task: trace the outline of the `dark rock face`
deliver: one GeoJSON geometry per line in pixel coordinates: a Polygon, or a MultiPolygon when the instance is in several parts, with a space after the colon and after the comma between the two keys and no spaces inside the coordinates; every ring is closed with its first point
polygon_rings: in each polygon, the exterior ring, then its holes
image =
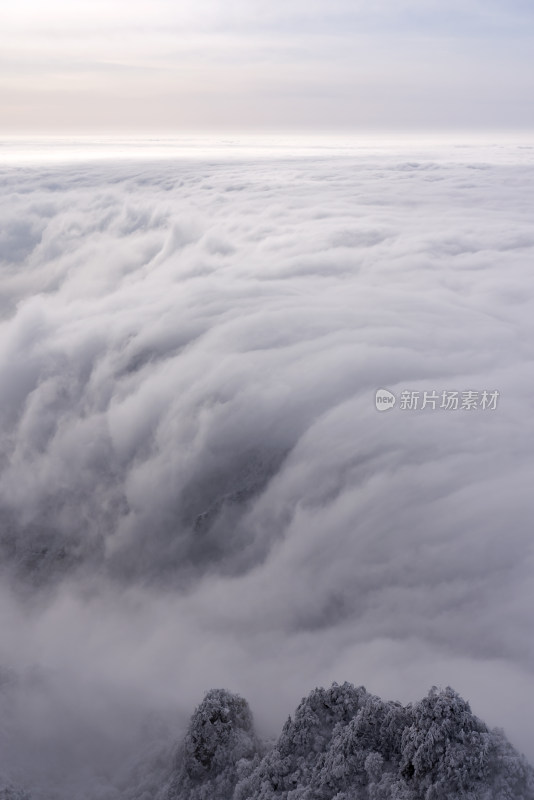
{"type": "Polygon", "coordinates": [[[263,752],[254,732],[251,714],[245,701],[223,690],[211,691],[195,712],[179,755],[174,775],[161,797],[169,800],[348,800],[534,800],[534,771],[498,730],[491,730],[472,713],[468,703],[451,689],[432,689],[425,699],[407,706],[383,700],[345,682],[327,689],[316,689],[300,703],[293,718],[288,719],[276,744],[267,752],[263,752]]]}

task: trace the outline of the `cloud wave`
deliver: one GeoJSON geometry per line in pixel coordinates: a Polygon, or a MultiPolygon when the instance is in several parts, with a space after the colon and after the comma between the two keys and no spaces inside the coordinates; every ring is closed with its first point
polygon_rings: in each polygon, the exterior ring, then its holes
{"type": "MultiPolygon", "coordinates": [[[[2,169],[0,403],[2,662],[14,678],[3,692],[13,720],[11,757],[0,769],[38,776],[68,773],[82,798],[87,777],[67,742],[87,743],[96,763],[149,713],[187,715],[209,686],[224,685],[249,697],[260,726],[275,731],[290,707],[313,685],[344,679],[366,684],[371,691],[407,702],[435,684],[453,684],[491,725],[499,724],[532,759],[532,714],[524,714],[533,690],[532,612],[532,319],[531,273],[534,244],[531,222],[534,167],[524,151],[509,150],[504,160],[477,162],[469,149],[407,159],[396,151],[358,156],[81,164],[2,169]],[[500,391],[496,410],[375,411],[374,396],[379,387],[400,391],[500,391]],[[50,715],[56,765],[35,763],[36,741],[50,715]]],[[[123,796],[110,777],[102,798],[123,796]]]]}

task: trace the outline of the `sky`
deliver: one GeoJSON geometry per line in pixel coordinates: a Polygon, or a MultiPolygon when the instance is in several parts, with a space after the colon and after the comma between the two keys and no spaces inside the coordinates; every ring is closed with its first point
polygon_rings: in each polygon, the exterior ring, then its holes
{"type": "Polygon", "coordinates": [[[212,0],[160,0],[104,1],[23,0],[2,4],[0,11],[0,129],[4,135],[110,132],[119,133],[250,130],[268,131],[369,130],[522,130],[533,127],[534,63],[534,8],[529,0],[433,0],[308,0],[229,0],[223,3],[212,0]]]}

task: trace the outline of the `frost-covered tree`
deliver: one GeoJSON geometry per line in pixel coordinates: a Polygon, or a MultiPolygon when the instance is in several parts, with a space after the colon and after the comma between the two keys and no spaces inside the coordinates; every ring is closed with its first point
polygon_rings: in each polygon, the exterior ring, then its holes
{"type": "Polygon", "coordinates": [[[420,702],[406,706],[393,702],[386,702],[359,687],[347,683],[327,689],[316,689],[300,702],[293,718],[288,719],[279,738],[264,756],[253,732],[251,716],[245,701],[226,692],[210,692],[195,713],[181,751],[176,773],[164,796],[165,800],[341,800],[534,800],[534,771],[507,741],[502,732],[491,730],[472,713],[468,703],[450,688],[439,690],[435,688],[420,702]]]}
{"type": "Polygon", "coordinates": [[[236,783],[260,761],[260,743],[254,731],[253,720],[248,704],[244,699],[225,690],[210,690],[193,715],[182,746],[177,753],[175,772],[162,796],[169,800],[181,800],[186,797],[192,800],[231,800],[236,783]]]}
{"type": "MultiPolygon", "coordinates": [[[[317,772],[319,760],[325,753],[337,727],[346,725],[354,716],[367,695],[364,688],[355,689],[349,682],[339,686],[335,684],[329,689],[316,689],[300,702],[293,719],[289,717],[275,746],[265,757],[255,771],[237,786],[235,796],[236,800],[245,800],[249,797],[256,797],[264,800],[268,798],[285,797],[289,793],[311,785],[317,772]]],[[[297,795],[291,796],[297,800],[297,795]]]]}
{"type": "Polygon", "coordinates": [[[448,800],[452,797],[484,798],[489,790],[488,798],[523,800],[534,796],[534,785],[532,781],[532,771],[526,762],[498,732],[489,730],[485,724],[472,714],[469,704],[450,688],[440,691],[434,687],[425,698],[411,708],[413,722],[403,731],[401,743],[402,755],[399,769],[418,800],[448,800]]]}

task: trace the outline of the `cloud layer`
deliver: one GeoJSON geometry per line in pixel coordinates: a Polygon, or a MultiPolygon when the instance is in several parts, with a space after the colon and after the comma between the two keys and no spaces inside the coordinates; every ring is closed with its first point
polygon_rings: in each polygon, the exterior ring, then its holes
{"type": "Polygon", "coordinates": [[[531,222],[534,169],[529,150],[501,148],[483,162],[472,149],[402,154],[393,150],[341,157],[137,161],[1,169],[2,326],[0,348],[2,621],[5,718],[10,720],[0,770],[94,798],[94,776],[87,764],[100,764],[101,798],[126,796],[114,769],[121,752],[135,752],[146,715],[157,715],[152,741],[167,743],[169,716],[177,727],[209,687],[224,685],[249,697],[261,729],[276,733],[282,719],[311,686],[348,679],[386,697],[414,700],[434,684],[452,684],[490,725],[503,725],[512,741],[532,759],[533,636],[532,608],[532,298],[529,292],[534,244],[531,222]],[[380,386],[394,391],[499,390],[497,410],[375,411],[374,394],[380,386]],[[45,728],[51,751],[39,759],[45,728]]]}

